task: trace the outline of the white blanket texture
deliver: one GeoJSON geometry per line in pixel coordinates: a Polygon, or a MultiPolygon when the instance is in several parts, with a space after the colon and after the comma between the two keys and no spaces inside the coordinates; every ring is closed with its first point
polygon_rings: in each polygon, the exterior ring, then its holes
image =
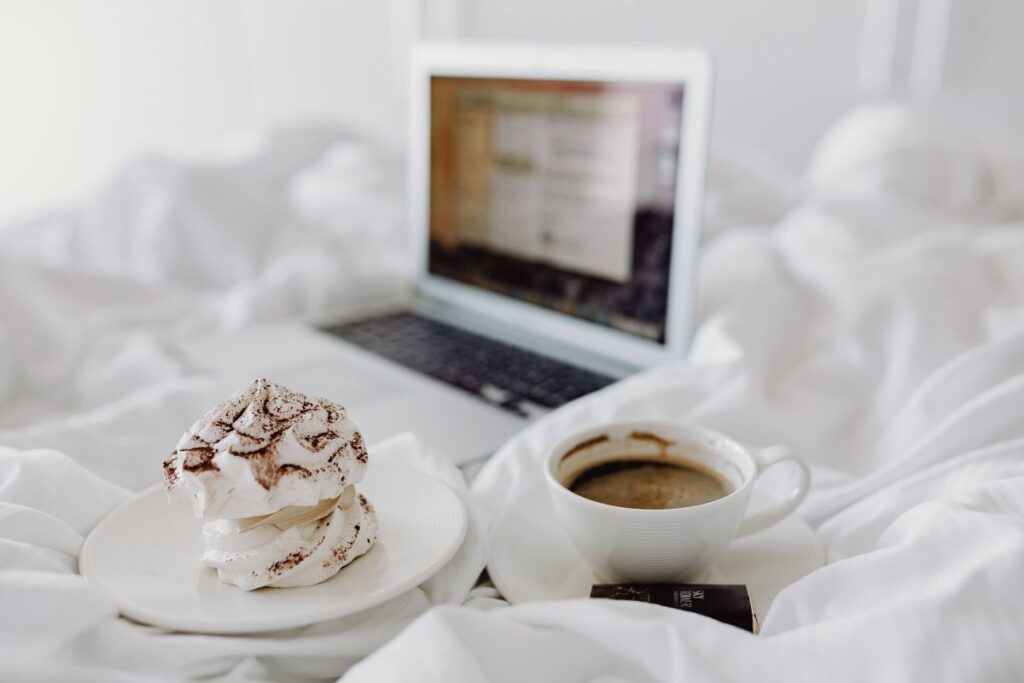
{"type": "Polygon", "coordinates": [[[89,205],[0,232],[0,680],[113,680],[202,678],[233,681],[349,679],[359,681],[1020,680],[1024,677],[1024,157],[1005,141],[971,135],[929,114],[891,105],[853,111],[824,137],[805,179],[787,181],[737,159],[717,158],[711,170],[706,237],[700,263],[700,325],[688,360],[645,372],[553,412],[505,444],[468,487],[457,469],[411,435],[371,447],[372,459],[400,459],[434,473],[462,492],[473,521],[465,546],[434,579],[378,608],[342,620],[260,636],[219,637],[169,632],[117,618],[116,608],[77,575],[77,552],[92,526],[126,497],[160,479],[160,462],[195,416],[231,392],[235,378],[191,367],[178,349],[195,335],[233,332],[269,319],[325,320],[406,291],[409,273],[392,163],[387,156],[334,130],[302,129],[270,136],[260,152],[236,163],[196,167],[153,158],[135,162],[89,205]],[[485,564],[487,526],[519,496],[541,484],[539,458],[552,440],[589,425],[616,418],[693,420],[755,445],[786,444],[813,467],[815,486],[800,511],[826,544],[829,563],[779,594],[758,637],[698,616],[648,605],[586,600],[507,606],[492,588],[472,588],[485,564]]]}

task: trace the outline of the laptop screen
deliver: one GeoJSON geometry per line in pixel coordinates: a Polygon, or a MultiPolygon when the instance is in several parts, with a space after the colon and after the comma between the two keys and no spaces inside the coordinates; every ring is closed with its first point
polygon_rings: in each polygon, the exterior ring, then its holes
{"type": "Polygon", "coordinates": [[[571,81],[433,76],[430,82],[430,192],[428,269],[431,274],[550,309],[663,344],[668,304],[670,260],[684,87],[680,84],[571,81]]]}

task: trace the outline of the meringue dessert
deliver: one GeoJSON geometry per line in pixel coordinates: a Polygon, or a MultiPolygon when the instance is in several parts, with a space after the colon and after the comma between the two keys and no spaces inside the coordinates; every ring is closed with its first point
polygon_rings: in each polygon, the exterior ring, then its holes
{"type": "Polygon", "coordinates": [[[362,437],[339,404],[295,392],[264,379],[257,379],[197,420],[181,439],[172,455],[164,462],[164,481],[169,497],[191,500],[193,513],[204,520],[203,534],[205,549],[200,562],[216,569],[220,580],[246,590],[268,587],[310,586],[332,577],[341,569],[370,550],[378,534],[378,522],[372,506],[355,488],[365,475],[369,456],[362,437]]]}

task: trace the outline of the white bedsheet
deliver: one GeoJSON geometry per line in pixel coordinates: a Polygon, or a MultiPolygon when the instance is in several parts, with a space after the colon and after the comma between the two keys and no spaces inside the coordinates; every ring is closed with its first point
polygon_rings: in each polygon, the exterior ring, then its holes
{"type": "MultiPolygon", "coordinates": [[[[194,333],[229,329],[295,311],[309,318],[355,303],[353,291],[392,294],[405,265],[391,257],[393,240],[373,217],[388,209],[384,169],[347,142],[318,157],[326,137],[285,140],[241,167],[185,171],[169,165],[160,172],[185,176],[175,188],[136,170],[87,211],[0,236],[5,259],[0,281],[0,550],[0,678],[134,680],[141,676],[224,675],[234,680],[333,679],[396,633],[400,634],[349,671],[352,680],[595,680],[863,679],[1014,680],[1024,676],[1024,338],[1024,157],[904,109],[893,107],[853,113],[824,140],[801,193],[745,187],[738,199],[726,190],[757,179],[736,166],[712,173],[712,210],[735,211],[711,216],[717,235],[706,245],[701,264],[701,324],[690,361],[639,375],[552,414],[508,443],[482,471],[471,489],[479,528],[539,481],[538,457],[553,438],[615,416],[693,419],[753,444],[786,443],[815,467],[815,486],[800,512],[820,531],[831,562],[780,594],[757,637],[695,616],[644,605],[584,601],[507,607],[484,589],[457,607],[483,564],[483,545],[471,542],[431,585],[356,618],[265,637],[229,638],[173,634],[115,619],[113,609],[75,574],[76,553],[87,530],[123,497],[157,479],[160,458],[196,413],[227,391],[222,377],[198,374],[175,355],[176,344],[194,333]],[[777,224],[743,226],[789,208],[777,224]],[[127,196],[146,208],[122,212],[127,196]],[[234,254],[225,266],[207,252],[234,254]],[[337,186],[364,188],[338,198],[337,186]],[[349,267],[325,266],[336,257],[349,267]]],[[[406,457],[452,480],[455,472],[413,440],[381,445],[375,457],[406,457]]]]}

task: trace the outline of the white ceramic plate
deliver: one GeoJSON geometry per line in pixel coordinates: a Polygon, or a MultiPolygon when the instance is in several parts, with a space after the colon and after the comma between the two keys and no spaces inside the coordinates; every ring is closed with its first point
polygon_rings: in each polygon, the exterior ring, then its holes
{"type": "MultiPolygon", "coordinates": [[[[595,579],[590,568],[578,554],[559,526],[546,490],[540,489],[520,498],[493,526],[487,572],[498,589],[510,603],[589,597],[595,579]]],[[[814,531],[800,517],[792,516],[764,531],[733,542],[724,556],[709,571],[700,582],[718,584],[746,584],[758,623],[762,622],[775,597],[783,588],[824,565],[825,557],[823,546],[814,531]]]]}
{"type": "Polygon", "coordinates": [[[199,564],[202,549],[201,520],[191,516],[188,509],[169,504],[161,485],[151,488],[132,498],[101,521],[85,541],[79,562],[80,570],[94,587],[113,598],[123,616],[169,629],[209,633],[259,632],[301,626],[349,615],[381,603],[423,582],[446,564],[460,546],[467,528],[467,512],[457,495],[442,482],[418,470],[402,466],[373,464],[357,489],[371,501],[379,517],[379,537],[373,548],[326,582],[309,587],[244,591],[219,581],[214,571],[199,564]]]}

